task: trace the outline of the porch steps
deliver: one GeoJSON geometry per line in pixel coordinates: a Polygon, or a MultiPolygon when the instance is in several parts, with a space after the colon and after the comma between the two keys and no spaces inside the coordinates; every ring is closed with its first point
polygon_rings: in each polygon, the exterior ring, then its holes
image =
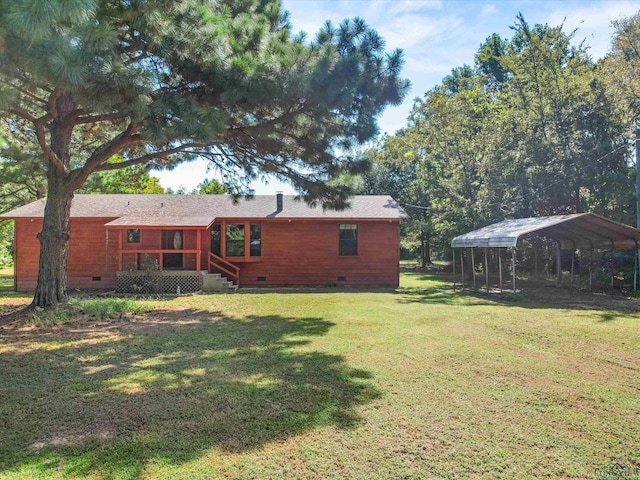
{"type": "Polygon", "coordinates": [[[223,292],[236,291],[238,288],[238,286],[228,279],[220,274],[216,273],[209,273],[205,270],[202,270],[201,273],[203,278],[203,282],[202,287],[203,292],[223,292]]]}

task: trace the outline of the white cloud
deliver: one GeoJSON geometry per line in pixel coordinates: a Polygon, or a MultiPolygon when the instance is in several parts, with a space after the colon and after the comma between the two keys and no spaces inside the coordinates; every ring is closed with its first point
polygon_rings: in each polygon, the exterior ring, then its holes
{"type": "Polygon", "coordinates": [[[388,48],[398,48],[409,49],[413,47],[421,47],[425,49],[443,40],[443,37],[451,35],[462,25],[462,19],[454,16],[450,16],[438,18],[426,16],[419,17],[407,15],[403,15],[392,19],[381,25],[378,30],[386,41],[388,48]]]}
{"type": "Polygon", "coordinates": [[[590,53],[595,59],[604,57],[609,49],[613,32],[611,22],[626,16],[630,16],[639,10],[640,6],[639,2],[621,1],[607,1],[603,2],[580,2],[579,7],[575,4],[553,3],[555,7],[547,16],[545,21],[552,26],[561,25],[564,21],[564,31],[570,32],[577,28],[575,39],[579,42],[584,38],[590,47],[590,53]]]}
{"type": "Polygon", "coordinates": [[[442,0],[404,0],[400,1],[396,0],[396,1],[379,2],[385,6],[385,11],[387,15],[392,16],[397,15],[423,12],[427,10],[441,10],[444,8],[444,4],[442,0]]]}
{"type": "Polygon", "coordinates": [[[493,4],[484,4],[480,12],[480,17],[488,17],[495,14],[497,11],[497,7],[493,4]]]}

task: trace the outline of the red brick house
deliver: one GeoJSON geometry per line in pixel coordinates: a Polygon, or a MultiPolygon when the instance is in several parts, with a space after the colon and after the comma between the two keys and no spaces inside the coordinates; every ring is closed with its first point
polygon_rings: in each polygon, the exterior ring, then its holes
{"type": "MultiPolygon", "coordinates": [[[[158,282],[156,288],[167,291],[213,290],[222,286],[350,285],[397,286],[399,279],[399,222],[409,217],[390,196],[354,196],[350,208],[343,211],[326,211],[319,207],[311,207],[292,196],[256,196],[234,202],[230,196],[219,195],[75,195],[71,208],[68,271],[68,287],[82,289],[118,289],[124,291],[138,291],[144,287],[142,279],[151,276],[158,282]]],[[[36,235],[41,231],[45,200],[39,200],[0,216],[15,221],[15,290],[34,291],[38,274],[39,244],[36,235]]]]}

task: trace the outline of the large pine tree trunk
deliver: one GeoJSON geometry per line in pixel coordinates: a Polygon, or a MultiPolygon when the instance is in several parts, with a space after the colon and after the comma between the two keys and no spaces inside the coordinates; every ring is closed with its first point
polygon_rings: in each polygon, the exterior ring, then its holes
{"type": "Polygon", "coordinates": [[[47,197],[43,222],[43,229],[38,235],[40,246],[39,271],[37,284],[33,302],[33,306],[42,307],[51,307],[61,303],[66,303],[68,299],[66,280],[66,270],[68,254],[69,226],[70,209],[74,191],[65,187],[64,177],[54,178],[57,172],[49,172],[49,189],[47,197]]]}
{"type": "MultiPolygon", "coordinates": [[[[48,189],[43,222],[43,229],[38,235],[40,246],[39,271],[37,284],[32,305],[36,307],[52,307],[68,301],[66,278],[66,272],[68,252],[70,208],[74,190],[68,172],[63,172],[50,162],[47,175],[48,189]]],[[[75,103],[70,95],[63,93],[55,97],[56,115],[49,128],[51,144],[51,149],[68,171],[70,164],[70,154],[69,150],[73,126],[69,119],[75,108],[75,103]]]]}

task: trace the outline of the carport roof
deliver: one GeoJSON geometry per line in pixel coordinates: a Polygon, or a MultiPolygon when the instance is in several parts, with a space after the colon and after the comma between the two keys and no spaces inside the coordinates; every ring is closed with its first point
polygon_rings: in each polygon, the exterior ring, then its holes
{"type": "Polygon", "coordinates": [[[451,244],[453,248],[474,247],[515,247],[520,237],[527,234],[535,234],[547,237],[561,242],[561,248],[600,248],[635,249],[640,241],[640,230],[633,227],[610,220],[592,213],[574,214],[526,218],[507,220],[455,237],[451,244]]]}

